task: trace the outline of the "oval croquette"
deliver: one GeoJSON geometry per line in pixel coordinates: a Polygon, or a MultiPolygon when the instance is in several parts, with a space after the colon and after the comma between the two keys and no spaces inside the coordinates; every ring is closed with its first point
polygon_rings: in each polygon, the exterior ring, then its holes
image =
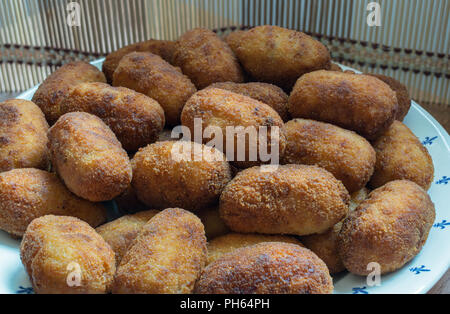
{"type": "Polygon", "coordinates": [[[186,102],[197,90],[195,86],[187,76],[183,75],[180,71],[158,56],[150,53],[140,52],[141,53],[134,52],[123,57],[114,73],[113,80],[113,86],[121,86],[129,88],[154,99],[162,106],[166,120],[166,124],[172,126],[179,125],[182,108],[186,102]]]}
{"type": "Polygon", "coordinates": [[[74,217],[48,215],[35,219],[28,227],[22,241],[20,250],[21,258],[32,284],[35,293],[50,294],[103,294],[109,292],[114,279],[115,267],[114,253],[107,243],[88,224],[74,217]]]}
{"type": "Polygon", "coordinates": [[[132,185],[139,200],[151,208],[163,209],[168,207],[183,206],[188,210],[196,210],[215,205],[224,187],[231,179],[231,169],[224,155],[219,151],[201,144],[190,142],[165,141],[152,144],[138,151],[132,160],[133,170],[133,176],[132,185]],[[184,154],[177,149],[183,149],[184,154]],[[196,155],[197,150],[201,155],[196,155]]]}
{"type": "Polygon", "coordinates": [[[133,90],[123,87],[113,87],[107,84],[98,82],[92,83],[82,83],[73,88],[64,104],[61,105],[61,111],[65,113],[72,112],[86,112],[98,116],[114,133],[124,149],[130,152],[134,152],[143,147],[156,141],[165,124],[165,119],[164,110],[157,101],[133,90]]]}
{"type": "Polygon", "coordinates": [[[55,169],[66,185],[74,194],[91,201],[97,202],[111,200],[125,191],[131,182],[132,174],[131,164],[127,154],[113,133],[101,119],[88,113],[80,112],[74,112],[63,115],[49,130],[49,148],[52,164],[55,169]]]}
{"type": "Polygon", "coordinates": [[[244,81],[243,72],[234,54],[228,45],[212,31],[204,28],[196,28],[185,33],[178,39],[173,56],[173,64],[180,67],[183,73],[189,77],[199,90],[217,82],[226,82],[228,81],[240,83],[244,81]]]}
{"type": "Polygon", "coordinates": [[[113,74],[120,62],[123,57],[128,54],[134,52],[149,52],[158,55],[166,61],[170,63],[171,62],[175,47],[175,41],[159,40],[152,39],[145,41],[136,43],[128,45],[117,50],[112,52],[106,56],[104,63],[103,61],[102,69],[109,84],[113,81],[113,74]]]}
{"type": "Polygon", "coordinates": [[[296,83],[289,98],[289,112],[293,118],[306,118],[330,123],[356,132],[369,140],[374,140],[390,127],[394,119],[398,106],[395,92],[384,82],[372,76],[332,71],[320,70],[303,75],[296,83]]]}
{"type": "Polygon", "coordinates": [[[323,44],[309,36],[301,32],[276,26],[266,25],[255,27],[249,30],[232,33],[226,38],[227,42],[235,53],[246,72],[255,80],[274,84],[281,87],[287,91],[290,91],[299,77],[306,73],[321,69],[328,69],[331,65],[330,54],[328,50],[323,44]]]}
{"type": "Polygon", "coordinates": [[[196,121],[200,120],[204,144],[218,137],[223,140],[222,149],[235,167],[246,168],[268,162],[277,163],[273,158],[280,158],[283,154],[285,146],[285,137],[283,133],[283,121],[276,111],[266,104],[249,97],[218,88],[211,88],[197,92],[188,100],[183,109],[181,119],[183,126],[187,126],[194,137],[196,132],[196,121]],[[206,135],[208,129],[214,131],[218,130],[221,134],[206,135]],[[261,153],[265,149],[270,160],[265,160],[265,156],[261,153]]]}
{"type": "Polygon", "coordinates": [[[334,178],[332,174],[325,170],[316,166],[298,165],[284,165],[271,172],[263,172],[260,167],[250,168],[242,171],[226,186],[220,198],[220,214],[229,228],[235,232],[248,233],[279,234],[305,235],[324,232],[340,221],[347,215],[350,196],[341,182],[334,178]]]}
{"type": "Polygon", "coordinates": [[[47,133],[49,127],[44,115],[38,106],[31,101],[15,99],[11,99],[0,103],[0,172],[20,168],[37,168],[47,170],[49,167],[49,158],[47,152],[47,144],[48,140],[47,133]]]}
{"type": "Polygon", "coordinates": [[[155,215],[148,223],[143,226],[141,231],[123,258],[117,270],[114,284],[113,293],[191,293],[205,263],[207,255],[205,231],[200,219],[193,214],[185,210],[177,208],[169,208],[155,215]]]}
{"type": "Polygon", "coordinates": [[[338,237],[338,251],[344,266],[352,273],[364,276],[369,274],[372,270],[367,269],[369,263],[376,262],[381,266],[381,274],[392,272],[402,267],[420,252],[427,238],[435,218],[435,208],[428,194],[419,186],[411,181],[403,180],[389,182],[389,183],[371,192],[368,198],[359,205],[344,221],[338,237]]]}
{"type": "Polygon", "coordinates": [[[284,131],[286,138],[286,147],[282,161],[285,164],[300,164],[317,165],[331,172],[337,179],[341,181],[350,193],[357,191],[364,187],[367,183],[372,175],[375,167],[376,157],[375,151],[369,142],[355,133],[330,124],[311,120],[299,119],[294,119],[285,124],[284,131]]]}
{"type": "Polygon", "coordinates": [[[275,242],[266,242],[238,249],[225,255],[206,267],[196,285],[194,293],[205,294],[329,294],[333,292],[333,284],[326,265],[311,251],[296,244],[275,242]]]}
{"type": "Polygon", "coordinates": [[[106,221],[106,209],[102,204],[90,202],[80,198],[70,192],[59,179],[56,174],[37,169],[29,168],[25,169],[14,169],[0,174],[0,228],[14,236],[21,237],[29,224],[34,219],[48,214],[67,216],[73,216],[85,221],[94,228],[106,221]]]}
{"type": "Polygon", "coordinates": [[[106,79],[103,73],[94,66],[86,62],[80,61],[71,62],[64,65],[48,76],[33,95],[32,101],[41,108],[49,124],[52,125],[57,121],[59,117],[66,113],[61,110],[61,105],[64,104],[70,93],[75,86],[81,83],[94,82],[101,82],[105,83],[106,79]]]}
{"type": "Polygon", "coordinates": [[[432,159],[428,151],[420,141],[406,125],[398,121],[394,121],[390,128],[384,133],[373,143],[376,153],[376,161],[374,173],[369,183],[372,188],[377,188],[391,181],[404,179],[412,181],[421,186],[423,189],[428,190],[433,182],[434,174],[434,168],[432,159]]]}

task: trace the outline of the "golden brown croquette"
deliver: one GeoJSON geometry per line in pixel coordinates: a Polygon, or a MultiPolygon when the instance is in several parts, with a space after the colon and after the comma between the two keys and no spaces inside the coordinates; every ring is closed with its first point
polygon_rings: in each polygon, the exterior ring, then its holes
{"type": "Polygon", "coordinates": [[[49,167],[49,159],[47,151],[47,141],[48,143],[47,132],[49,127],[44,115],[39,107],[32,102],[27,100],[11,99],[0,103],[0,172],[6,171],[18,168],[37,168],[47,170],[49,167]]]}
{"type": "Polygon", "coordinates": [[[322,70],[303,75],[297,82],[289,98],[289,111],[293,118],[304,118],[331,123],[346,129],[353,130],[369,140],[374,140],[390,127],[393,121],[398,107],[395,92],[384,82],[372,76],[322,70]]]}
{"type": "Polygon", "coordinates": [[[26,169],[14,169],[0,174],[0,229],[5,231],[14,236],[21,237],[29,224],[34,219],[48,214],[67,216],[74,216],[88,223],[94,228],[106,221],[106,209],[101,203],[92,203],[86,200],[80,198],[70,192],[59,179],[56,174],[38,169],[28,168],[26,169]]]}
{"type": "Polygon", "coordinates": [[[311,251],[296,244],[276,242],[267,242],[241,248],[225,255],[207,266],[196,284],[195,293],[204,294],[329,294],[333,292],[333,284],[326,265],[311,251]]]}
{"type": "Polygon", "coordinates": [[[377,139],[373,145],[376,152],[377,159],[374,173],[369,183],[372,188],[377,188],[391,181],[404,179],[412,181],[416,183],[426,190],[430,188],[434,175],[434,168],[432,159],[428,151],[419,140],[406,125],[399,121],[395,121],[388,130],[377,139]]]}
{"type": "Polygon", "coordinates": [[[33,220],[26,231],[21,244],[21,258],[32,284],[34,292],[45,294],[101,294],[109,292],[113,281],[115,270],[114,252],[96,231],[86,223],[74,217],[48,215],[33,220]]]}
{"type": "Polygon", "coordinates": [[[279,234],[305,235],[324,232],[340,221],[347,215],[350,196],[342,183],[326,170],[315,166],[299,165],[283,165],[270,172],[262,171],[260,167],[255,167],[243,170],[226,186],[220,198],[220,214],[229,228],[235,232],[248,233],[279,234]]]}
{"type": "Polygon", "coordinates": [[[180,124],[180,117],[182,109],[187,100],[198,90],[188,77],[182,74],[178,69],[174,67],[157,55],[145,52],[134,52],[123,57],[114,73],[113,80],[113,86],[121,86],[129,88],[146,95],[157,101],[162,106],[166,120],[166,125],[175,126],[180,124]]]}
{"type": "Polygon", "coordinates": [[[368,264],[374,262],[380,264],[382,275],[396,270],[403,266],[419,253],[427,239],[429,231],[435,219],[435,212],[434,205],[426,192],[419,186],[413,182],[405,180],[392,181],[370,193],[368,198],[364,201],[344,220],[342,228],[338,236],[338,251],[345,267],[352,273],[364,276],[369,274],[372,270],[368,269],[368,264]]]}
{"type": "Polygon", "coordinates": [[[207,256],[206,241],[203,225],[198,217],[188,211],[177,208],[169,208],[155,215],[148,223],[143,226],[141,231],[123,258],[117,270],[114,284],[113,293],[192,293],[194,285],[206,261],[207,256]]]}
{"type": "Polygon", "coordinates": [[[74,112],[63,115],[49,130],[49,149],[53,167],[71,192],[83,198],[95,202],[111,200],[125,191],[131,182],[132,174],[131,164],[127,154],[114,134],[100,118],[91,114],[83,112],[74,112]]]}

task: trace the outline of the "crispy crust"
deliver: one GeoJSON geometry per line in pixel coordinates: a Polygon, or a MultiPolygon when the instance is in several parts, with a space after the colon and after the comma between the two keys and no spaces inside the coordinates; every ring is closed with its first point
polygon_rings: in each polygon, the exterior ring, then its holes
{"type": "Polygon", "coordinates": [[[135,43],[121,48],[107,55],[103,64],[102,69],[105,75],[108,82],[111,83],[113,79],[113,74],[122,58],[126,55],[133,52],[149,52],[158,55],[171,64],[172,60],[172,56],[175,48],[175,41],[157,40],[151,39],[146,41],[135,43]]]}
{"type": "Polygon", "coordinates": [[[115,277],[113,293],[191,293],[205,263],[207,254],[206,245],[206,240],[203,226],[199,218],[186,210],[169,208],[154,216],[143,228],[122,260],[115,277]]]}
{"type": "MultiPolygon", "coordinates": [[[[258,127],[263,126],[267,127],[267,137],[268,151],[271,152],[271,127],[278,127],[280,130],[280,135],[278,139],[274,139],[274,145],[279,145],[279,155],[282,156],[285,148],[285,137],[282,129],[283,125],[283,121],[276,111],[269,106],[252,98],[225,90],[217,88],[210,88],[198,92],[191,97],[187,102],[183,110],[181,118],[182,124],[190,129],[192,134],[194,134],[194,119],[199,117],[202,121],[202,132],[208,127],[219,127],[222,131],[224,139],[223,147],[226,154],[226,148],[227,134],[226,127],[231,126],[254,127],[257,132],[259,131],[258,127]]],[[[250,144],[246,137],[244,141],[245,149],[245,160],[238,161],[238,139],[237,134],[234,134],[234,161],[231,163],[238,168],[245,168],[261,164],[258,147],[256,161],[250,160],[249,152],[250,144]]],[[[211,138],[203,137],[204,144],[209,142],[211,138]]]]}
{"type": "Polygon", "coordinates": [[[208,256],[207,265],[219,259],[225,254],[232,252],[239,248],[245,247],[257,244],[264,242],[276,242],[291,243],[303,246],[301,242],[294,237],[290,236],[276,235],[246,234],[234,233],[228,233],[228,234],[218,237],[208,242],[207,246],[208,250],[208,256]]]}
{"type": "Polygon", "coordinates": [[[256,27],[246,31],[240,31],[229,35],[226,39],[228,43],[238,58],[245,70],[256,80],[274,84],[281,87],[287,91],[290,91],[299,77],[306,73],[321,69],[327,69],[331,66],[329,52],[323,44],[304,33],[275,26],[266,25],[256,27]]]}
{"type": "Polygon", "coordinates": [[[113,75],[113,85],[127,87],[155,99],[163,107],[167,125],[173,126],[179,125],[181,112],[185,103],[197,90],[195,86],[187,76],[183,75],[179,69],[174,67],[160,57],[151,53],[141,52],[134,52],[123,57],[113,75]]]}
{"type": "Polygon", "coordinates": [[[189,149],[193,153],[198,150],[203,154],[201,160],[195,160],[194,155],[190,154],[188,160],[178,160],[173,157],[172,149],[176,154],[178,147],[175,141],[166,141],[152,144],[138,151],[132,160],[133,170],[133,179],[132,184],[139,199],[151,208],[157,208],[162,209],[170,207],[181,206],[189,210],[196,210],[216,204],[221,193],[225,186],[231,179],[231,169],[225,157],[220,151],[208,148],[204,145],[189,142],[185,142],[184,149],[189,149]]]}
{"type": "Polygon", "coordinates": [[[145,224],[159,212],[158,210],[149,210],[130,215],[126,215],[107,223],[96,228],[96,232],[102,236],[103,238],[110,246],[115,253],[116,263],[118,266],[121,260],[126,253],[129,247],[145,224]]]}
{"type": "Polygon", "coordinates": [[[352,130],[370,140],[374,140],[379,136],[392,124],[398,107],[395,92],[386,84],[377,78],[366,75],[321,70],[303,75],[297,82],[289,98],[289,111],[294,118],[306,118],[331,123],[347,129],[352,130]]]}
{"type": "Polygon", "coordinates": [[[18,168],[33,168],[48,169],[49,165],[49,160],[47,152],[47,144],[48,140],[47,136],[48,126],[45,117],[40,108],[30,101],[15,99],[11,99],[0,104],[0,172],[18,168]]]}
{"type": "Polygon", "coordinates": [[[338,251],[345,266],[350,272],[360,275],[367,275],[372,271],[367,269],[367,265],[372,262],[380,263],[382,275],[399,269],[419,253],[426,240],[435,218],[435,212],[434,205],[425,191],[415,183],[405,180],[397,180],[389,183],[371,192],[368,199],[361,203],[358,207],[344,222],[338,237],[338,251]]]}
{"type": "Polygon", "coordinates": [[[48,215],[35,219],[28,227],[21,244],[21,259],[30,278],[35,293],[66,293],[70,294],[81,293],[109,293],[115,271],[115,264],[114,253],[106,242],[88,224],[74,217],[48,215]],[[69,286],[67,281],[76,268],[69,269],[70,263],[78,263],[81,276],[81,286],[69,286]]]}
{"type": "Polygon", "coordinates": [[[329,270],[330,274],[335,274],[341,272],[345,270],[345,266],[344,266],[338,253],[337,242],[337,238],[339,233],[342,226],[342,222],[338,222],[335,226],[324,233],[320,234],[311,235],[302,237],[301,239],[305,246],[316,254],[327,266],[329,270]]]}
{"type": "Polygon", "coordinates": [[[390,87],[396,94],[397,99],[398,103],[398,108],[397,112],[395,116],[395,120],[403,121],[409,110],[411,106],[411,99],[408,91],[405,85],[404,85],[397,80],[391,77],[379,74],[370,74],[366,74],[373,76],[381,80],[390,86],[390,87]]]}
{"type": "Polygon", "coordinates": [[[374,173],[369,183],[373,189],[379,187],[390,181],[404,179],[412,181],[416,183],[426,190],[430,188],[434,175],[434,168],[432,159],[428,151],[408,127],[401,122],[395,121],[385,133],[374,142],[374,146],[377,156],[377,160],[374,173]]]}
{"type": "Polygon", "coordinates": [[[21,237],[32,220],[39,217],[50,214],[68,216],[73,216],[83,220],[95,227],[106,221],[106,210],[102,204],[95,204],[77,197],[69,191],[54,173],[36,169],[29,168],[27,169],[16,169],[6,172],[0,173],[0,228],[14,236],[21,237]]]}
{"type": "Polygon", "coordinates": [[[331,294],[333,289],[332,279],[325,264],[311,251],[296,244],[276,242],[266,242],[238,249],[231,253],[226,254],[221,258],[206,267],[196,285],[195,293],[208,294],[331,294]]]}
{"type": "Polygon", "coordinates": [[[239,94],[250,97],[264,103],[268,105],[276,111],[284,121],[289,121],[289,114],[287,105],[288,101],[288,96],[282,89],[277,86],[271,84],[254,82],[248,83],[220,82],[222,83],[214,83],[207,88],[218,88],[230,91],[239,94]]]}
{"type": "MultiPolygon", "coordinates": [[[[335,274],[344,271],[345,267],[343,264],[339,255],[338,246],[338,235],[342,226],[342,220],[324,233],[305,236],[301,237],[301,240],[305,246],[316,254],[321,259],[325,262],[331,274],[335,274]]],[[[351,213],[361,203],[368,197],[369,191],[365,188],[351,194],[350,206],[349,207],[351,213]]]]}
{"type": "Polygon", "coordinates": [[[316,166],[296,165],[284,165],[271,172],[262,172],[258,166],[241,171],[226,187],[220,198],[220,210],[221,216],[230,229],[236,232],[251,233],[305,235],[324,232],[341,220],[347,215],[350,196],[344,186],[329,172],[316,166]]]}
{"type": "Polygon", "coordinates": [[[244,81],[243,72],[235,56],[229,46],[213,32],[211,30],[200,28],[196,28],[185,33],[178,39],[173,57],[173,64],[179,66],[182,70],[192,81],[198,89],[202,89],[216,82],[225,82],[229,81],[239,83],[244,81]]]}
{"type": "Polygon", "coordinates": [[[60,116],[66,112],[61,111],[61,105],[65,102],[71,91],[77,84],[88,82],[106,82],[105,75],[94,66],[88,63],[82,61],[78,61],[65,64],[50,75],[46,79],[39,87],[33,96],[32,101],[41,108],[47,120],[50,125],[54,124],[60,116]]]}
{"type": "Polygon", "coordinates": [[[74,112],[85,112],[93,114],[97,116],[105,122],[115,134],[125,150],[133,152],[146,145],[155,142],[165,123],[165,118],[163,109],[158,102],[140,93],[124,87],[112,87],[105,83],[96,82],[94,83],[86,83],[80,84],[74,87],[65,102],[61,107],[63,113],[74,112]]]}
{"type": "Polygon", "coordinates": [[[53,166],[68,188],[75,194],[83,198],[96,202],[110,200],[124,192],[131,182],[132,174],[131,164],[127,154],[122,148],[114,134],[100,118],[85,112],[74,112],[63,115],[49,130],[49,150],[53,166]]]}
{"type": "Polygon", "coordinates": [[[331,172],[337,179],[341,181],[350,193],[357,191],[365,186],[373,173],[376,160],[376,154],[370,143],[362,137],[355,133],[330,124],[310,120],[300,119],[295,119],[286,123],[284,128],[287,144],[282,162],[285,164],[302,164],[317,165],[331,172]]]}

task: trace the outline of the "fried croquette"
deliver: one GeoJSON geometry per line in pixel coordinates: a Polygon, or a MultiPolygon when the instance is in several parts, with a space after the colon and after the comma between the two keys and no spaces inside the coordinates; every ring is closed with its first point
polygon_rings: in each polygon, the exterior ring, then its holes
{"type": "Polygon", "coordinates": [[[247,31],[241,31],[226,38],[227,42],[238,58],[243,67],[251,76],[255,80],[274,84],[281,87],[286,91],[290,91],[299,77],[306,73],[317,70],[324,69],[328,69],[331,65],[330,54],[328,50],[323,44],[309,36],[301,32],[276,26],[265,25],[253,28],[247,31]]]}
{"type": "Polygon", "coordinates": [[[428,194],[419,185],[407,180],[392,181],[370,193],[368,199],[363,202],[344,220],[342,228],[338,236],[338,248],[339,254],[347,270],[358,275],[368,275],[372,270],[367,269],[369,263],[376,262],[381,266],[381,274],[385,274],[396,270],[402,267],[419,253],[427,239],[429,231],[435,219],[435,208],[428,194]]]}
{"type": "Polygon", "coordinates": [[[198,90],[188,77],[182,74],[178,69],[174,67],[157,55],[144,52],[134,52],[123,57],[113,75],[113,86],[121,86],[129,88],[146,95],[157,101],[163,107],[167,125],[173,126],[180,124],[180,117],[182,109],[187,100],[198,90]]]}
{"type": "Polygon", "coordinates": [[[113,87],[105,83],[94,82],[96,83],[86,83],[80,84],[73,88],[64,104],[61,105],[61,111],[65,113],[72,112],[86,112],[98,116],[114,133],[124,149],[130,152],[134,152],[143,147],[156,141],[165,124],[165,118],[164,111],[158,102],[147,96],[124,87],[113,87]]]}
{"type": "Polygon", "coordinates": [[[399,121],[395,121],[388,130],[375,141],[373,145],[376,152],[377,159],[374,173],[369,183],[372,188],[377,188],[391,181],[404,179],[412,181],[419,185],[425,190],[429,190],[434,177],[434,168],[432,159],[428,151],[419,140],[406,125],[399,121]]]}
{"type": "Polygon", "coordinates": [[[49,160],[47,152],[47,141],[48,143],[47,132],[49,127],[44,115],[39,107],[32,102],[27,100],[11,99],[0,103],[0,172],[6,171],[18,168],[30,168],[49,169],[49,160]]]}
{"type": "Polygon", "coordinates": [[[131,182],[132,174],[131,164],[127,154],[114,134],[100,118],[91,114],[83,112],[74,112],[63,115],[50,129],[48,134],[49,140],[49,149],[53,167],[71,192],[81,197],[94,202],[111,200],[125,191],[131,182]]]}
{"type": "Polygon", "coordinates": [[[287,164],[300,164],[317,165],[331,172],[337,179],[341,181],[350,193],[357,191],[365,186],[373,173],[376,160],[376,154],[372,146],[367,140],[353,132],[330,124],[311,120],[301,119],[294,119],[285,124],[284,131],[287,143],[282,163],[287,164]]]}
{"type": "Polygon", "coordinates": [[[250,97],[264,103],[268,105],[276,111],[284,121],[289,121],[289,114],[287,104],[288,100],[288,96],[282,89],[277,86],[271,84],[255,82],[245,83],[222,82],[220,83],[214,83],[207,88],[218,88],[230,91],[239,94],[250,97]]]}
{"type": "Polygon", "coordinates": [[[207,258],[206,239],[203,226],[199,218],[185,210],[177,208],[169,208],[157,214],[146,224],[142,228],[140,232],[123,258],[117,270],[113,289],[113,293],[191,293],[205,263],[207,258]]]}
{"type": "Polygon", "coordinates": [[[126,215],[100,226],[96,228],[96,232],[102,236],[103,238],[110,246],[115,253],[116,263],[118,265],[131,244],[143,227],[152,217],[160,212],[156,210],[148,210],[130,215],[126,215]]]}
{"type": "Polygon", "coordinates": [[[96,231],[86,223],[74,217],[47,215],[32,221],[25,232],[20,249],[21,259],[29,276],[34,292],[45,294],[101,294],[109,292],[114,279],[115,265],[114,252],[96,231]]]}
{"type": "Polygon", "coordinates": [[[94,66],[86,62],[80,61],[75,62],[71,62],[64,65],[48,76],[44,82],[39,87],[33,96],[32,101],[41,108],[47,120],[50,125],[54,124],[65,112],[61,112],[61,106],[66,100],[73,88],[80,83],[91,82],[106,82],[104,74],[94,66]]]}
{"type": "Polygon", "coordinates": [[[345,266],[344,266],[338,253],[337,244],[337,238],[342,226],[342,222],[339,222],[334,226],[330,229],[324,233],[305,236],[301,238],[301,240],[307,248],[314,252],[327,266],[329,270],[330,274],[334,274],[339,273],[345,270],[345,266]]]}
{"type": "Polygon", "coordinates": [[[411,106],[411,99],[408,91],[405,85],[404,85],[397,80],[391,77],[379,74],[368,74],[367,75],[373,76],[381,80],[387,84],[396,94],[397,99],[398,103],[398,109],[395,116],[395,120],[403,121],[409,110],[411,106]]]}
{"type": "MultiPolygon", "coordinates": [[[[319,258],[325,262],[331,274],[339,273],[345,270],[344,266],[339,255],[337,244],[338,235],[342,226],[342,220],[324,233],[305,236],[301,237],[301,241],[305,246],[316,254],[319,258]]],[[[351,197],[349,209],[352,211],[367,198],[369,191],[365,188],[353,193],[351,197]]]]}
{"type": "Polygon", "coordinates": [[[204,28],[196,28],[185,33],[178,39],[173,56],[173,64],[180,67],[183,73],[189,77],[198,89],[202,89],[216,82],[226,82],[228,81],[240,83],[244,81],[244,76],[241,68],[234,54],[228,45],[212,31],[204,28]]]}
{"type": "Polygon", "coordinates": [[[350,196],[342,183],[326,170],[315,166],[299,165],[283,165],[270,172],[264,171],[258,166],[241,171],[225,188],[220,198],[220,214],[229,228],[235,232],[246,233],[281,234],[304,235],[324,232],[340,221],[347,215],[350,196]]]}
{"type": "Polygon", "coordinates": [[[113,74],[122,58],[126,55],[133,52],[149,52],[158,55],[165,60],[170,63],[172,62],[172,57],[175,47],[175,41],[159,40],[150,39],[146,41],[135,43],[121,48],[107,55],[104,62],[103,61],[102,70],[105,75],[108,82],[111,83],[113,80],[113,74]]]}
{"type": "Polygon", "coordinates": [[[297,82],[289,98],[289,111],[293,118],[306,118],[331,123],[356,132],[369,140],[374,140],[390,127],[393,121],[398,107],[395,92],[386,84],[373,76],[321,70],[303,75],[297,82]]]}
{"type": "Polygon", "coordinates": [[[39,169],[27,168],[25,169],[14,169],[0,174],[0,229],[5,231],[14,236],[18,237],[22,237],[27,227],[32,220],[39,217],[50,214],[54,215],[73,216],[85,221],[93,227],[100,225],[106,221],[106,209],[102,204],[90,202],[77,197],[69,191],[55,174],[39,169]]]}
{"type": "Polygon", "coordinates": [[[294,237],[290,236],[276,235],[245,234],[235,233],[230,233],[225,235],[218,237],[208,242],[207,246],[208,250],[208,254],[207,265],[215,261],[220,258],[225,254],[235,251],[236,249],[253,245],[264,242],[276,242],[291,243],[303,246],[301,242],[294,237]]]}
{"type": "MultiPolygon", "coordinates": [[[[198,92],[191,97],[184,106],[181,118],[182,124],[190,129],[191,134],[195,134],[195,119],[201,119],[202,125],[203,142],[207,143],[212,139],[204,133],[206,129],[220,129],[223,140],[221,144],[226,155],[231,160],[233,165],[239,168],[245,168],[261,164],[267,161],[261,153],[263,147],[266,146],[268,154],[278,157],[283,154],[285,145],[285,137],[282,130],[283,125],[283,121],[276,111],[269,106],[252,98],[225,90],[217,88],[210,88],[198,92]],[[235,132],[230,133],[226,128],[233,127],[235,132]],[[226,148],[234,144],[234,148],[231,152],[226,148]],[[263,134],[260,127],[265,127],[267,132],[263,134]],[[279,153],[272,151],[277,149],[279,153]],[[273,132],[276,136],[271,136],[273,132]]],[[[210,135],[215,139],[216,134],[210,135]]]]}
{"type": "Polygon", "coordinates": [[[218,206],[214,206],[216,207],[204,208],[196,211],[195,214],[199,217],[203,224],[205,229],[205,234],[208,240],[212,239],[225,234],[229,232],[229,228],[226,226],[225,222],[221,219],[219,211],[218,206]]]}
{"type": "Polygon", "coordinates": [[[139,200],[151,208],[162,209],[170,207],[181,206],[188,210],[195,210],[215,205],[218,201],[220,195],[225,186],[231,179],[231,169],[222,152],[204,145],[191,142],[179,141],[166,141],[152,144],[138,151],[132,160],[133,172],[133,178],[132,183],[139,200]]]}
{"type": "Polygon", "coordinates": [[[241,248],[223,256],[205,268],[196,284],[195,293],[204,294],[331,294],[333,290],[333,283],[326,265],[311,251],[296,244],[276,242],[267,242],[241,248]]]}

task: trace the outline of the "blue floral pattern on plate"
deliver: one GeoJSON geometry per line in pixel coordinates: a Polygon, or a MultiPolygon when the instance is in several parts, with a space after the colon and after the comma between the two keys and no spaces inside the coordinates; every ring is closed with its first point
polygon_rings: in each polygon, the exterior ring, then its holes
{"type": "Polygon", "coordinates": [[[353,293],[351,294],[369,294],[368,290],[367,292],[367,287],[365,286],[361,287],[356,287],[352,288],[353,293]]]}
{"type": "Polygon", "coordinates": [[[436,223],[432,226],[436,228],[444,229],[448,226],[450,226],[450,222],[447,222],[447,220],[442,220],[442,222],[436,223]]]}
{"type": "Polygon", "coordinates": [[[430,137],[426,136],[424,141],[422,141],[422,143],[424,146],[428,145],[432,145],[434,141],[438,138],[438,136],[430,137]]]}
{"type": "Polygon", "coordinates": [[[409,269],[412,272],[416,275],[418,275],[422,273],[423,272],[429,272],[430,270],[431,269],[427,269],[426,270],[425,265],[421,265],[420,267],[413,267],[409,269]]]}
{"type": "Polygon", "coordinates": [[[15,292],[18,294],[33,294],[34,292],[33,288],[31,287],[27,287],[19,286],[18,290],[15,292]]]}
{"type": "Polygon", "coordinates": [[[437,183],[435,184],[443,184],[447,185],[449,183],[450,179],[450,177],[444,176],[439,180],[435,182],[437,183]]]}

